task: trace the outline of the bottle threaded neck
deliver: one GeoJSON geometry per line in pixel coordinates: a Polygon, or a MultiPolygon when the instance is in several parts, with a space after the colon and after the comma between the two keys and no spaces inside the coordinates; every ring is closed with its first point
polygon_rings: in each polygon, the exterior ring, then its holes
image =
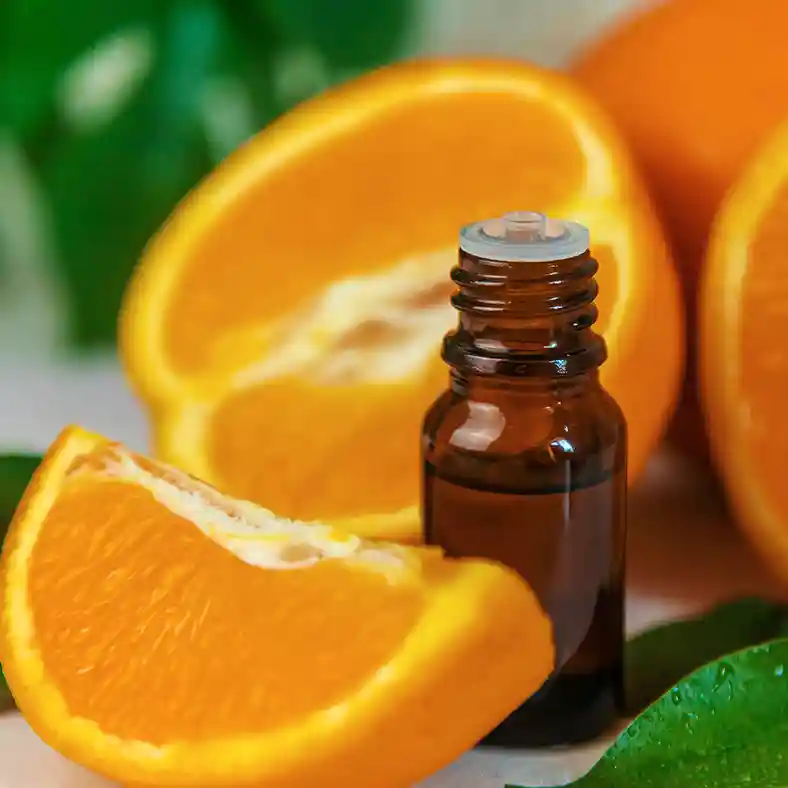
{"type": "Polygon", "coordinates": [[[486,259],[460,249],[459,264],[451,271],[451,278],[458,287],[451,300],[460,315],[457,329],[446,336],[443,347],[443,356],[446,362],[460,371],[520,377],[542,376],[551,378],[575,375],[594,369],[605,361],[606,351],[604,340],[591,329],[599,314],[594,303],[598,290],[595,275],[599,265],[588,251],[571,258],[545,261],[511,261],[486,259]]]}

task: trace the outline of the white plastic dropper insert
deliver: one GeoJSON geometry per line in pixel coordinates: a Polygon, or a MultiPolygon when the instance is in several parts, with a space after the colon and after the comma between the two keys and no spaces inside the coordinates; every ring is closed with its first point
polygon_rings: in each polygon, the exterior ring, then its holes
{"type": "Polygon", "coordinates": [[[519,262],[547,262],[567,259],[581,255],[589,249],[589,230],[579,223],[549,218],[542,213],[527,211],[514,211],[497,218],[480,221],[464,226],[460,232],[460,249],[477,257],[496,261],[519,262]]]}

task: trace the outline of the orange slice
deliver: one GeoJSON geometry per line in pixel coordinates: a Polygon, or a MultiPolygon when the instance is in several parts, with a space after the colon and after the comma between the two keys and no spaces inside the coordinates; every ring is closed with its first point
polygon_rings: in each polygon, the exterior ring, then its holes
{"type": "Polygon", "coordinates": [[[163,457],[239,496],[261,501],[289,517],[327,521],[372,536],[406,539],[418,536],[419,433],[422,414],[447,383],[447,371],[439,357],[440,340],[458,319],[449,304],[449,272],[456,259],[457,231],[462,224],[519,208],[533,208],[588,224],[600,264],[599,328],[607,338],[611,357],[602,370],[603,381],[620,403],[629,421],[631,475],[636,477],[661,433],[676,395],[682,364],[682,329],[677,284],[662,234],[624,148],[604,115],[565,78],[518,61],[449,60],[398,64],[352,81],[294,109],[232,155],[178,207],[146,252],[127,293],[121,324],[122,353],[131,381],[151,409],[156,452],[163,457]]]}
{"type": "Polygon", "coordinates": [[[14,517],[0,563],[2,614],[0,621],[0,659],[19,708],[39,736],[70,758],[113,779],[132,784],[207,786],[255,785],[268,787],[410,785],[456,758],[539,687],[553,667],[550,624],[526,584],[506,568],[482,561],[450,561],[433,549],[371,543],[324,526],[279,519],[258,506],[231,498],[172,468],[137,455],[101,437],[69,427],[49,450],[14,517]]]}
{"type": "Polygon", "coordinates": [[[788,123],[783,125],[752,160],[728,196],[716,220],[710,240],[700,300],[700,379],[712,450],[740,524],[766,561],[788,581],[788,494],[780,454],[788,439],[788,421],[785,408],[788,401],[788,353],[785,348],[785,318],[788,293],[785,258],[788,251],[788,123]]]}

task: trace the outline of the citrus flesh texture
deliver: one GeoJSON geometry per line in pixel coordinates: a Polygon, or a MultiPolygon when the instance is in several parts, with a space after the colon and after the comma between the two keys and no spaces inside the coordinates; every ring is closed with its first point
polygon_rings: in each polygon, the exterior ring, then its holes
{"type": "Polygon", "coordinates": [[[741,526],[762,557],[784,579],[788,581],[788,496],[779,455],[788,438],[785,406],[788,399],[788,358],[784,337],[788,292],[785,261],[788,240],[788,125],[782,124],[754,158],[728,196],[716,220],[710,240],[700,300],[700,379],[713,455],[741,526]]]}
{"type": "Polygon", "coordinates": [[[192,477],[79,428],[67,428],[51,447],[20,504],[5,542],[0,569],[3,606],[0,621],[0,658],[16,702],[35,732],[64,755],[114,780],[135,785],[300,787],[314,783],[361,788],[411,785],[453,760],[540,687],[554,666],[550,623],[525,583],[513,572],[491,562],[445,559],[437,549],[370,542],[326,526],[281,519],[256,505],[228,497],[192,477]]]}
{"type": "Polygon", "coordinates": [[[410,540],[419,536],[420,425],[424,412],[449,382],[439,351],[441,339],[458,321],[448,299],[460,225],[523,207],[582,222],[591,228],[592,251],[600,261],[597,329],[605,335],[610,351],[601,379],[623,408],[629,424],[631,477],[637,477],[669,417],[682,369],[682,329],[677,282],[660,228],[627,153],[605,116],[565,78],[521,62],[502,60],[439,60],[398,64],[356,79],[309,101],[279,119],[226,159],[177,209],[146,250],[127,291],[121,321],[121,350],[128,376],[152,414],[155,453],[237,496],[261,501],[286,517],[325,521],[368,536],[410,540]]]}

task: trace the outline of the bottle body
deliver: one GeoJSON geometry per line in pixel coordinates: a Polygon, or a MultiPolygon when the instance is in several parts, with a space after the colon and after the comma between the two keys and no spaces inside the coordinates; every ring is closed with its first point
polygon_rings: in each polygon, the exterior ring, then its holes
{"type": "Polygon", "coordinates": [[[519,572],[532,587],[553,623],[556,657],[555,669],[541,690],[499,726],[482,743],[506,746],[550,746],[593,739],[612,724],[622,704],[627,429],[621,409],[600,383],[599,368],[606,358],[605,340],[594,331],[597,263],[589,254],[586,228],[522,212],[462,228],[459,264],[451,273],[457,289],[451,301],[459,313],[458,327],[444,339],[443,357],[450,368],[450,386],[425,414],[422,436],[423,474],[422,515],[425,539],[453,556],[481,557],[499,561],[519,572]]]}
{"type": "Polygon", "coordinates": [[[556,669],[541,690],[495,729],[482,743],[491,745],[520,747],[568,744],[590,739],[607,730],[622,705],[623,593],[626,516],[626,426],[618,406],[598,384],[585,383],[568,392],[566,386],[538,387],[513,383],[501,386],[455,383],[453,389],[438,399],[425,418],[423,441],[424,462],[423,515],[426,542],[441,545],[449,555],[483,557],[504,563],[519,572],[533,588],[553,623],[556,654],[556,669]]]}

